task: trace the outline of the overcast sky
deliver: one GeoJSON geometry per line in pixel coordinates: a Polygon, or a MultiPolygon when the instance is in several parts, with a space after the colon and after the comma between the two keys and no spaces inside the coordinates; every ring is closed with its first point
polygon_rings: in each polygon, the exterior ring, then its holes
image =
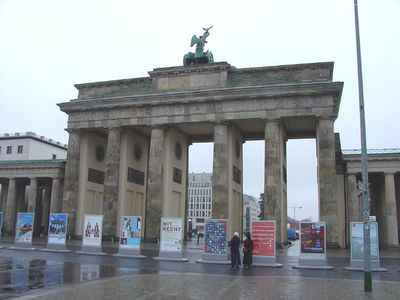
{"type": "MultiPolygon", "coordinates": [[[[339,115],[335,125],[335,132],[340,132],[342,149],[360,148],[357,75],[353,0],[331,0],[193,1],[47,0],[0,0],[0,134],[31,131],[64,143],[68,141],[66,126],[67,117],[55,104],[77,98],[76,83],[100,81],[148,76],[147,72],[156,68],[182,65],[182,56],[190,50],[190,36],[202,34],[202,27],[213,25],[206,48],[212,51],[215,61],[225,61],[239,68],[331,61],[335,63],[333,80],[345,82],[339,115]]],[[[359,0],[359,8],[368,148],[400,148],[399,118],[400,86],[399,78],[400,62],[400,0],[359,0]]],[[[317,221],[317,190],[315,140],[289,140],[288,145],[288,207],[303,206],[295,211],[297,218],[311,217],[317,221]]],[[[244,192],[257,197],[263,190],[264,142],[244,143],[244,192]]],[[[190,147],[190,172],[212,172],[212,145],[196,145],[190,147]],[[202,161],[196,160],[200,152],[202,161]],[[209,164],[203,164],[207,156],[209,164]]],[[[293,217],[293,208],[288,214],[293,217]]]]}

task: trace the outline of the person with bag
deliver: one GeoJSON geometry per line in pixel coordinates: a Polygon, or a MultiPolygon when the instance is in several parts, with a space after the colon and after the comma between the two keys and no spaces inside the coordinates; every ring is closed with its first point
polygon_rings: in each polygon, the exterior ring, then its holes
{"type": "Polygon", "coordinates": [[[243,260],[243,264],[244,268],[249,268],[252,263],[253,249],[253,241],[252,241],[250,232],[246,232],[246,238],[243,244],[243,255],[244,253],[243,260]]]}

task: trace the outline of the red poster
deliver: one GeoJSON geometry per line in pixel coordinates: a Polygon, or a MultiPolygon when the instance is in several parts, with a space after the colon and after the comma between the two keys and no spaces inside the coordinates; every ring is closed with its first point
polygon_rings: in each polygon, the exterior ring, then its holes
{"type": "Polygon", "coordinates": [[[252,221],[252,237],[254,245],[253,255],[258,256],[264,256],[275,257],[275,221],[252,221]]]}

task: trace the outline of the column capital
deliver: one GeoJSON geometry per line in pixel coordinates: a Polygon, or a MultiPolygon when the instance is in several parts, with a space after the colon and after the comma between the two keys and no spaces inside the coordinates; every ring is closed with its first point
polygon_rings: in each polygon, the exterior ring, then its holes
{"type": "Polygon", "coordinates": [[[384,175],[387,176],[394,176],[396,172],[392,171],[388,172],[384,172],[384,175]]]}
{"type": "Polygon", "coordinates": [[[275,117],[277,118],[262,118],[265,122],[265,123],[269,122],[274,123],[281,123],[282,119],[279,117],[275,117]]]}
{"type": "Polygon", "coordinates": [[[316,117],[317,121],[327,120],[334,121],[336,120],[336,117],[332,116],[318,116],[316,117]]]}
{"type": "Polygon", "coordinates": [[[217,120],[213,122],[215,126],[216,125],[224,125],[229,126],[230,124],[230,122],[226,120],[217,120]]]}

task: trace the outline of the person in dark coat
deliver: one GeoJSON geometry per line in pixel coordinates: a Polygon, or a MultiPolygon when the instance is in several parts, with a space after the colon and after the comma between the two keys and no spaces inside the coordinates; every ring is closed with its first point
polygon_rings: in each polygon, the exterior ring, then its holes
{"type": "Polygon", "coordinates": [[[238,232],[235,232],[233,237],[232,238],[229,243],[229,245],[231,248],[231,264],[232,268],[234,267],[239,268],[240,264],[241,264],[240,259],[240,253],[239,249],[240,245],[240,240],[238,232]]]}
{"type": "Polygon", "coordinates": [[[253,241],[252,241],[250,232],[246,232],[246,239],[243,244],[243,254],[244,252],[243,260],[243,264],[245,268],[249,268],[252,263],[253,249],[253,241]]]}

